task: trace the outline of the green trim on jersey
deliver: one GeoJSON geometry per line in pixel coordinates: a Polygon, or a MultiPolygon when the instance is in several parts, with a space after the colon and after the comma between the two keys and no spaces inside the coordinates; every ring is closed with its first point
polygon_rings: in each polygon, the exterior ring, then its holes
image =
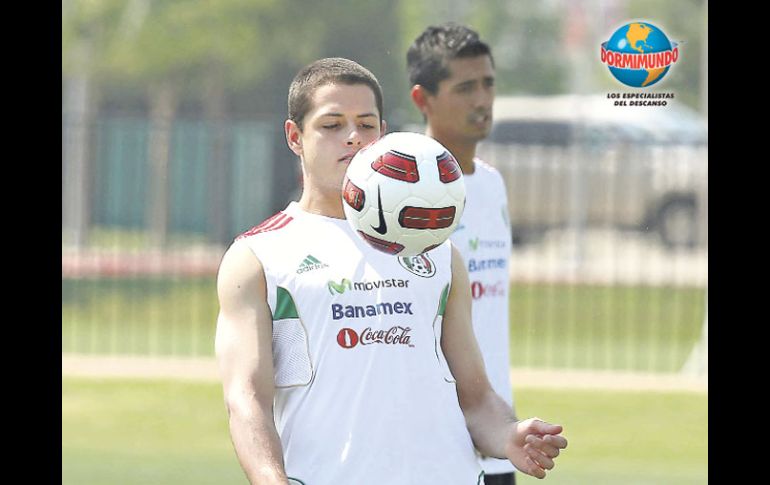
{"type": "Polygon", "coordinates": [[[439,315],[443,317],[445,312],[447,302],[448,298],[449,288],[449,284],[447,284],[442,292],[440,299],[438,314],[439,315]]]}
{"type": "Polygon", "coordinates": [[[290,477],[287,477],[288,480],[290,485],[300,484],[301,485],[306,485],[305,482],[302,481],[298,479],[290,477]]]}
{"type": "Polygon", "coordinates": [[[485,472],[482,470],[479,475],[477,483],[477,485],[481,485],[482,483],[482,481],[485,475],[485,472]]]}
{"type": "Polygon", "coordinates": [[[289,292],[285,288],[278,286],[276,294],[276,308],[273,317],[273,321],[291,318],[299,318],[295,303],[289,292]]]}

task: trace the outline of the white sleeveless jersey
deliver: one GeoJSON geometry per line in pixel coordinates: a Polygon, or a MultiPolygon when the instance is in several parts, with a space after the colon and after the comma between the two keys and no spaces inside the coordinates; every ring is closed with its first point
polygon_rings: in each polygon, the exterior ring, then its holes
{"type": "MultiPolygon", "coordinates": [[[[476,157],[474,174],[464,174],[466,193],[466,204],[460,223],[450,239],[460,252],[467,265],[472,294],[472,317],[474,331],[485,362],[487,373],[493,388],[508,404],[513,405],[509,353],[509,260],[511,252],[511,234],[505,186],[499,171],[476,157]]],[[[486,474],[508,473],[516,470],[510,461],[487,457],[480,462],[486,474]]]]}
{"type": "Polygon", "coordinates": [[[268,292],[268,302],[273,315],[273,355],[276,390],[273,418],[281,440],[286,472],[295,482],[307,485],[483,485],[483,478],[458,400],[455,383],[446,363],[440,344],[443,313],[451,281],[451,246],[449,240],[424,256],[403,260],[372,249],[353,232],[346,221],[307,213],[293,202],[286,209],[236,239],[235,244],[247,244],[264,266],[268,292]]]}

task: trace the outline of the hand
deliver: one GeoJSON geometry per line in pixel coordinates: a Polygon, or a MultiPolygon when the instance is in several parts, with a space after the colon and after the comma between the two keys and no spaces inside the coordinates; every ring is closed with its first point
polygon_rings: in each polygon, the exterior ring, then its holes
{"type": "Polygon", "coordinates": [[[526,420],[515,423],[513,427],[513,431],[506,448],[506,454],[511,463],[520,471],[540,479],[545,478],[546,471],[554,468],[554,458],[560,455],[560,450],[567,447],[567,439],[561,436],[562,426],[547,423],[537,418],[531,418],[526,420]]]}

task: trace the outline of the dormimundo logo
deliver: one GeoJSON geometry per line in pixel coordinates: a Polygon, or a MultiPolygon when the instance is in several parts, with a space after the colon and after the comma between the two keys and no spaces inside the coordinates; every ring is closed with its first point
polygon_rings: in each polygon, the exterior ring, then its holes
{"type": "Polygon", "coordinates": [[[613,76],[620,82],[630,87],[643,88],[656,84],[666,76],[671,66],[678,61],[679,57],[678,43],[670,41],[663,31],[651,24],[644,22],[636,22],[627,24],[615,31],[608,41],[601,45],[601,62],[607,65],[613,76]]]}

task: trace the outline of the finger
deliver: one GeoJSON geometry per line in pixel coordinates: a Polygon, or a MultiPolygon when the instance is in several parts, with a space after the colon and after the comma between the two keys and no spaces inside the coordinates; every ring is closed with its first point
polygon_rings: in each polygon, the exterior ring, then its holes
{"type": "Polygon", "coordinates": [[[527,466],[527,470],[521,470],[530,475],[540,479],[545,478],[546,474],[544,470],[528,456],[525,460],[527,466]]]}
{"type": "Polygon", "coordinates": [[[538,466],[544,469],[549,470],[553,469],[555,465],[554,461],[549,457],[536,448],[529,446],[525,447],[530,459],[534,461],[538,466]]]}
{"type": "Polygon", "coordinates": [[[536,438],[530,438],[528,435],[527,440],[527,444],[534,448],[538,450],[542,453],[552,458],[556,458],[560,454],[559,449],[554,446],[550,445],[544,441],[536,438]]]}
{"type": "Polygon", "coordinates": [[[539,450],[546,455],[553,458],[559,456],[560,450],[543,439],[538,438],[532,435],[530,435],[525,438],[526,443],[535,448],[539,450]]]}
{"type": "Polygon", "coordinates": [[[531,432],[542,435],[552,435],[561,433],[563,429],[561,425],[557,425],[548,423],[543,421],[538,418],[533,418],[531,424],[531,432]]]}
{"type": "Polygon", "coordinates": [[[566,448],[568,444],[568,440],[564,437],[560,435],[547,435],[542,438],[545,442],[557,448],[561,448],[562,449],[566,448]]]}

